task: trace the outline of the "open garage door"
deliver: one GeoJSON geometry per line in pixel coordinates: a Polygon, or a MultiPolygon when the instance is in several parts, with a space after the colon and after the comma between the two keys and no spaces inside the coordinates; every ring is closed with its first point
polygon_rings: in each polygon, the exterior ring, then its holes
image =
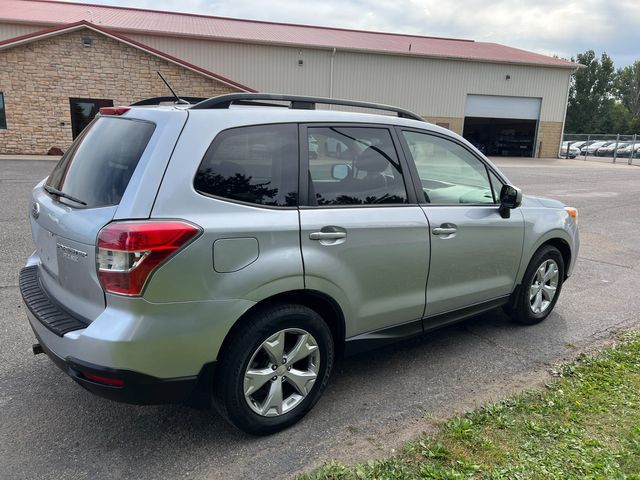
{"type": "Polygon", "coordinates": [[[463,136],[488,156],[515,156],[530,157],[534,156],[536,135],[540,113],[541,98],[478,95],[468,95],[466,105],[463,136]]]}

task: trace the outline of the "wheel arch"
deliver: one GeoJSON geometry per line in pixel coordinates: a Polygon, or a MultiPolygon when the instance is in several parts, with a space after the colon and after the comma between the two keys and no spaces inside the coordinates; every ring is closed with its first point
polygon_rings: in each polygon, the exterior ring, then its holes
{"type": "Polygon", "coordinates": [[[531,249],[530,253],[525,262],[523,258],[515,287],[510,296],[509,305],[513,306],[520,290],[524,275],[529,264],[538,251],[545,246],[552,246],[558,249],[563,257],[564,267],[563,281],[568,278],[567,272],[572,258],[572,252],[569,242],[564,238],[556,233],[556,235],[550,234],[550,236],[542,239],[531,249]]]}
{"type": "Polygon", "coordinates": [[[345,340],[345,320],[343,312],[338,303],[328,295],[318,291],[306,289],[288,291],[282,292],[266,298],[258,302],[246,311],[233,325],[225,337],[219,351],[218,357],[223,353],[229,341],[242,326],[247,318],[255,312],[274,305],[289,304],[303,305],[313,310],[320,315],[329,327],[333,338],[335,348],[336,356],[342,356],[344,352],[345,340]]]}
{"type": "Polygon", "coordinates": [[[564,264],[564,276],[563,280],[567,280],[567,271],[571,261],[572,255],[571,248],[566,240],[559,237],[555,237],[547,240],[536,249],[536,253],[541,248],[548,245],[557,248],[560,252],[562,256],[564,264]]]}
{"type": "Polygon", "coordinates": [[[525,243],[515,285],[518,286],[521,282],[527,268],[532,259],[539,250],[541,248],[546,245],[550,245],[556,247],[561,253],[565,264],[564,281],[568,277],[567,273],[571,264],[573,254],[571,245],[573,241],[569,233],[561,227],[548,230],[539,236],[529,235],[525,235],[525,243]]]}

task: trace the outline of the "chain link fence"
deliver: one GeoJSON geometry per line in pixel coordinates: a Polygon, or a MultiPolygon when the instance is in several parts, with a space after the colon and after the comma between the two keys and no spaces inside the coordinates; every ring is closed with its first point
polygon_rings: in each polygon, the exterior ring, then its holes
{"type": "Polygon", "coordinates": [[[611,134],[564,134],[561,146],[560,156],[564,158],[573,158],[587,160],[597,160],[615,163],[626,163],[630,165],[640,165],[640,134],[631,135],[611,134]]]}

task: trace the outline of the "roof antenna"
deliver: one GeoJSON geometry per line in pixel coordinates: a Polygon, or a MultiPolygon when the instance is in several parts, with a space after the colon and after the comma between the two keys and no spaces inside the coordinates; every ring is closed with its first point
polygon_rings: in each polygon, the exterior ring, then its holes
{"type": "Polygon", "coordinates": [[[175,98],[177,104],[185,104],[189,105],[191,104],[187,101],[180,98],[159,71],[156,72],[171,92],[175,98]]]}

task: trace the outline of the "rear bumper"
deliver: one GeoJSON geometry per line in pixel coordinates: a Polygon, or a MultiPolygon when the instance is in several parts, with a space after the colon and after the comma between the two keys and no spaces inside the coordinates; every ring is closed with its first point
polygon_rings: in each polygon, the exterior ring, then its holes
{"type": "Polygon", "coordinates": [[[51,300],[40,284],[38,277],[38,267],[34,265],[24,268],[20,273],[20,288],[24,302],[28,309],[28,316],[32,327],[42,349],[55,364],[84,388],[93,393],[112,400],[135,404],[157,404],[185,402],[191,397],[199,382],[199,376],[163,379],[129,370],[111,368],[91,363],[69,356],[64,358],[53,351],[50,345],[52,337],[64,341],[64,334],[88,327],[87,322],[68,313],[51,300]],[[107,383],[91,380],[91,375],[104,379],[107,383]],[[108,382],[114,382],[119,385],[109,385],[108,382]]]}
{"type": "Polygon", "coordinates": [[[91,364],[71,357],[64,359],[55,354],[36,334],[38,340],[42,349],[53,362],[64,372],[84,388],[94,394],[112,400],[130,404],[147,405],[178,403],[186,403],[196,399],[202,393],[200,376],[165,379],[158,378],[132,371],[115,369],[91,364]],[[113,386],[100,383],[87,379],[86,374],[99,376],[123,381],[123,386],[113,386]]]}
{"type": "Polygon", "coordinates": [[[73,305],[63,296],[55,296],[47,287],[38,255],[34,254],[29,259],[25,270],[32,273],[26,277],[21,273],[21,291],[26,306],[25,310],[31,327],[42,344],[62,359],[76,359],[82,362],[118,371],[136,372],[159,380],[197,377],[205,365],[215,362],[222,342],[237,319],[255,303],[251,301],[234,299],[156,303],[148,301],[142,297],[128,297],[106,294],[105,308],[92,318],[80,318],[70,309],[73,305]]]}
{"type": "Polygon", "coordinates": [[[59,368],[86,389],[97,395],[117,401],[135,404],[195,403],[202,405],[210,398],[211,386],[217,351],[211,347],[216,336],[204,335],[206,329],[197,327],[211,324],[211,311],[207,310],[208,315],[201,314],[202,323],[186,331],[184,327],[189,318],[188,313],[197,314],[199,310],[191,303],[189,311],[178,315],[162,316],[156,312],[172,311],[170,306],[160,304],[152,310],[138,311],[106,308],[102,315],[91,322],[77,318],[57,303],[42,286],[37,264],[31,263],[20,273],[20,288],[26,308],[27,319],[42,349],[59,368]],[[117,384],[110,384],[109,380],[115,380],[117,384]]]}

